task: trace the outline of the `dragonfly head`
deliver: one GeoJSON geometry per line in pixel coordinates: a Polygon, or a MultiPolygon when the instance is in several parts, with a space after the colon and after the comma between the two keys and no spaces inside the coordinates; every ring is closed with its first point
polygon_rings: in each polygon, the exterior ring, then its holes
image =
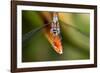
{"type": "Polygon", "coordinates": [[[53,33],[54,36],[56,36],[60,34],[60,28],[55,27],[51,27],[51,31],[50,29],[51,33],[53,33]]]}

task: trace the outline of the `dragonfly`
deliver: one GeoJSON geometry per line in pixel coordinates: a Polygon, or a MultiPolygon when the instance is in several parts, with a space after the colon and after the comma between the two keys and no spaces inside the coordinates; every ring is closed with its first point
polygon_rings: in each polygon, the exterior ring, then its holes
{"type": "Polygon", "coordinates": [[[58,14],[55,12],[54,11],[52,21],[50,25],[49,24],[48,28],[45,28],[45,30],[46,36],[49,42],[50,42],[54,49],[58,54],[62,54],[63,52],[62,44],[61,37],[60,24],[59,26],[58,14]]]}
{"type": "Polygon", "coordinates": [[[62,45],[63,44],[62,41],[61,30],[60,23],[58,22],[62,22],[64,26],[70,27],[75,29],[80,32],[84,35],[86,36],[88,36],[79,30],[81,29],[78,29],[78,28],[71,25],[65,23],[59,20],[59,17],[57,12],[52,12],[52,19],[49,23],[45,18],[46,22],[46,24],[44,24],[44,25],[30,31],[24,35],[23,34],[22,41],[23,42],[24,42],[28,39],[30,38],[35,34],[43,29],[43,31],[48,41],[49,41],[53,48],[55,52],[61,55],[62,53],[63,55],[63,49],[64,49],[62,45]]]}

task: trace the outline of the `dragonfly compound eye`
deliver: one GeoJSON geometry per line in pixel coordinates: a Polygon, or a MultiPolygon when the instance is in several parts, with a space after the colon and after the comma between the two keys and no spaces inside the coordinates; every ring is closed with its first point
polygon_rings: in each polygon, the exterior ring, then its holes
{"type": "Polygon", "coordinates": [[[50,31],[56,35],[60,34],[60,28],[58,27],[51,27],[51,30],[50,31]]]}

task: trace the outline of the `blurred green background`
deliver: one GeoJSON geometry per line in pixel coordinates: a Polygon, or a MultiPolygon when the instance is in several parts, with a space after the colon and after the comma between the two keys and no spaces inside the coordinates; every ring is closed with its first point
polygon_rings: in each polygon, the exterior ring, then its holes
{"type": "MultiPolygon", "coordinates": [[[[89,44],[90,44],[89,40],[90,36],[89,38],[90,28],[90,15],[85,13],[66,13],[68,12],[64,13],[62,12],[61,14],[59,11],[58,15],[59,13],[59,20],[61,28],[62,41],[63,49],[63,53],[64,54],[60,55],[54,51],[53,47],[51,45],[48,41],[43,32],[42,29],[39,31],[35,32],[35,34],[30,37],[32,38],[29,38],[25,41],[22,42],[22,62],[33,62],[46,61],[50,61],[67,60],[82,60],[89,59],[90,55],[89,56],[90,52],[90,49],[89,44]],[[71,26],[68,26],[69,25],[71,26]]],[[[36,29],[44,25],[44,20],[42,16],[41,17],[42,11],[38,12],[40,11],[35,11],[23,10],[22,13],[22,36],[23,36],[32,30],[36,29]]],[[[52,12],[45,12],[50,14],[52,12]]]]}

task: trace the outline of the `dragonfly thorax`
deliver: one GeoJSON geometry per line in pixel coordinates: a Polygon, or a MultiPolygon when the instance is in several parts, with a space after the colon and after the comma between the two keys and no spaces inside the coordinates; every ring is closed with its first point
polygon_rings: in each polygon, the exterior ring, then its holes
{"type": "Polygon", "coordinates": [[[60,34],[60,29],[58,19],[57,13],[54,13],[53,16],[53,20],[51,26],[51,32],[52,32],[54,36],[56,36],[60,34]]]}

